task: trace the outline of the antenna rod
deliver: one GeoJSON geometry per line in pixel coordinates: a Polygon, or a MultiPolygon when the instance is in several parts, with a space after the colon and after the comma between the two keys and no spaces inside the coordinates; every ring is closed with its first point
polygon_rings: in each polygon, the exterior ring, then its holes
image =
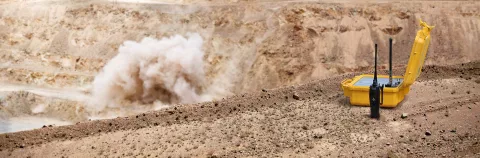
{"type": "Polygon", "coordinates": [[[389,38],[389,80],[388,84],[389,86],[393,86],[392,75],[392,38],[389,38]]]}
{"type": "Polygon", "coordinates": [[[375,65],[374,70],[374,74],[373,85],[377,85],[377,44],[375,44],[375,60],[374,65],[375,63],[374,67],[375,65]]]}

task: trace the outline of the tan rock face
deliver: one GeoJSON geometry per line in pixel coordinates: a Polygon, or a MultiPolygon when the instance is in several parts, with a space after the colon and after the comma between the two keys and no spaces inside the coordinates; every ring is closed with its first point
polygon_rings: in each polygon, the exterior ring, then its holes
{"type": "MultiPolygon", "coordinates": [[[[313,79],[323,78],[328,75],[354,71],[371,66],[372,59],[373,44],[378,42],[380,53],[380,64],[387,63],[388,37],[394,38],[394,64],[399,65],[406,64],[419,18],[439,27],[432,32],[432,39],[426,64],[451,64],[471,61],[479,58],[474,52],[479,49],[474,39],[479,39],[478,26],[478,6],[476,2],[450,3],[446,2],[404,3],[387,3],[375,4],[358,2],[353,4],[343,3],[285,3],[250,2],[253,5],[238,5],[234,3],[226,5],[192,5],[200,2],[186,2],[187,6],[175,5],[149,4],[150,8],[143,8],[144,4],[98,2],[84,3],[78,2],[56,2],[55,6],[42,2],[35,4],[19,5],[15,2],[3,3],[0,36],[6,43],[0,46],[1,61],[14,71],[18,71],[62,74],[72,79],[59,79],[58,83],[50,84],[42,81],[36,84],[60,87],[75,87],[91,82],[91,76],[95,75],[109,59],[115,55],[119,46],[126,40],[138,41],[145,37],[159,38],[177,34],[184,35],[188,32],[198,32],[205,40],[205,67],[207,74],[212,80],[218,76],[224,76],[233,84],[228,88],[236,93],[304,82],[313,79]],[[83,82],[75,81],[77,77],[73,72],[89,79],[83,82]]],[[[11,74],[2,73],[3,80],[9,82],[28,83],[28,80],[14,79],[24,72],[11,74]]]]}

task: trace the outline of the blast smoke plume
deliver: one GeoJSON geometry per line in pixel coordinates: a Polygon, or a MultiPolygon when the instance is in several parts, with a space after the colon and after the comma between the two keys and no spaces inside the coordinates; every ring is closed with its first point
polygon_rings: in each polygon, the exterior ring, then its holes
{"type": "Polygon", "coordinates": [[[133,41],[126,41],[119,49],[119,53],[106,64],[101,72],[94,79],[92,92],[93,98],[89,109],[97,112],[106,111],[111,112],[111,109],[133,108],[133,106],[138,109],[138,105],[153,105],[166,105],[178,103],[191,103],[205,101],[213,99],[214,95],[210,92],[210,88],[206,85],[203,60],[204,53],[202,50],[203,39],[200,35],[196,34],[187,34],[187,38],[177,35],[167,38],[163,38],[159,40],[152,38],[145,38],[138,43],[133,41]]]}

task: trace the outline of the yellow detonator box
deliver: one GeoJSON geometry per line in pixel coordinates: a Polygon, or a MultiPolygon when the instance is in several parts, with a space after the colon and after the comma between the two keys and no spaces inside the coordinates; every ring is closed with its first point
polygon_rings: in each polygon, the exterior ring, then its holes
{"type": "MultiPolygon", "coordinates": [[[[435,26],[430,26],[426,23],[420,20],[420,26],[423,28],[417,32],[408,63],[404,76],[392,76],[392,41],[390,38],[390,52],[389,75],[378,75],[378,81],[374,80],[374,75],[366,74],[360,75],[350,79],[346,79],[341,82],[341,86],[345,96],[349,97],[350,104],[361,106],[370,106],[371,100],[369,97],[369,92],[371,85],[376,84],[381,85],[380,106],[383,107],[396,107],[404,98],[408,94],[410,87],[414,82],[421,72],[422,67],[424,63],[430,41],[431,39],[430,32],[435,26]]],[[[375,66],[375,76],[376,74],[376,65],[375,66]]],[[[374,63],[376,64],[376,58],[374,63]]]]}

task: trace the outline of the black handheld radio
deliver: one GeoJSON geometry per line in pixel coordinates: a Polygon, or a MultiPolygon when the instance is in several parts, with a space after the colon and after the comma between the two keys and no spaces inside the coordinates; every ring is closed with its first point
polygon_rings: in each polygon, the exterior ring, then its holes
{"type": "Polygon", "coordinates": [[[383,93],[384,85],[379,85],[377,81],[377,44],[375,44],[375,61],[374,76],[372,85],[371,85],[369,90],[370,110],[370,117],[373,118],[379,118],[380,116],[379,109],[380,111],[380,105],[384,104],[383,103],[383,93]],[[381,100],[380,99],[380,94],[382,94],[381,100]]]}

